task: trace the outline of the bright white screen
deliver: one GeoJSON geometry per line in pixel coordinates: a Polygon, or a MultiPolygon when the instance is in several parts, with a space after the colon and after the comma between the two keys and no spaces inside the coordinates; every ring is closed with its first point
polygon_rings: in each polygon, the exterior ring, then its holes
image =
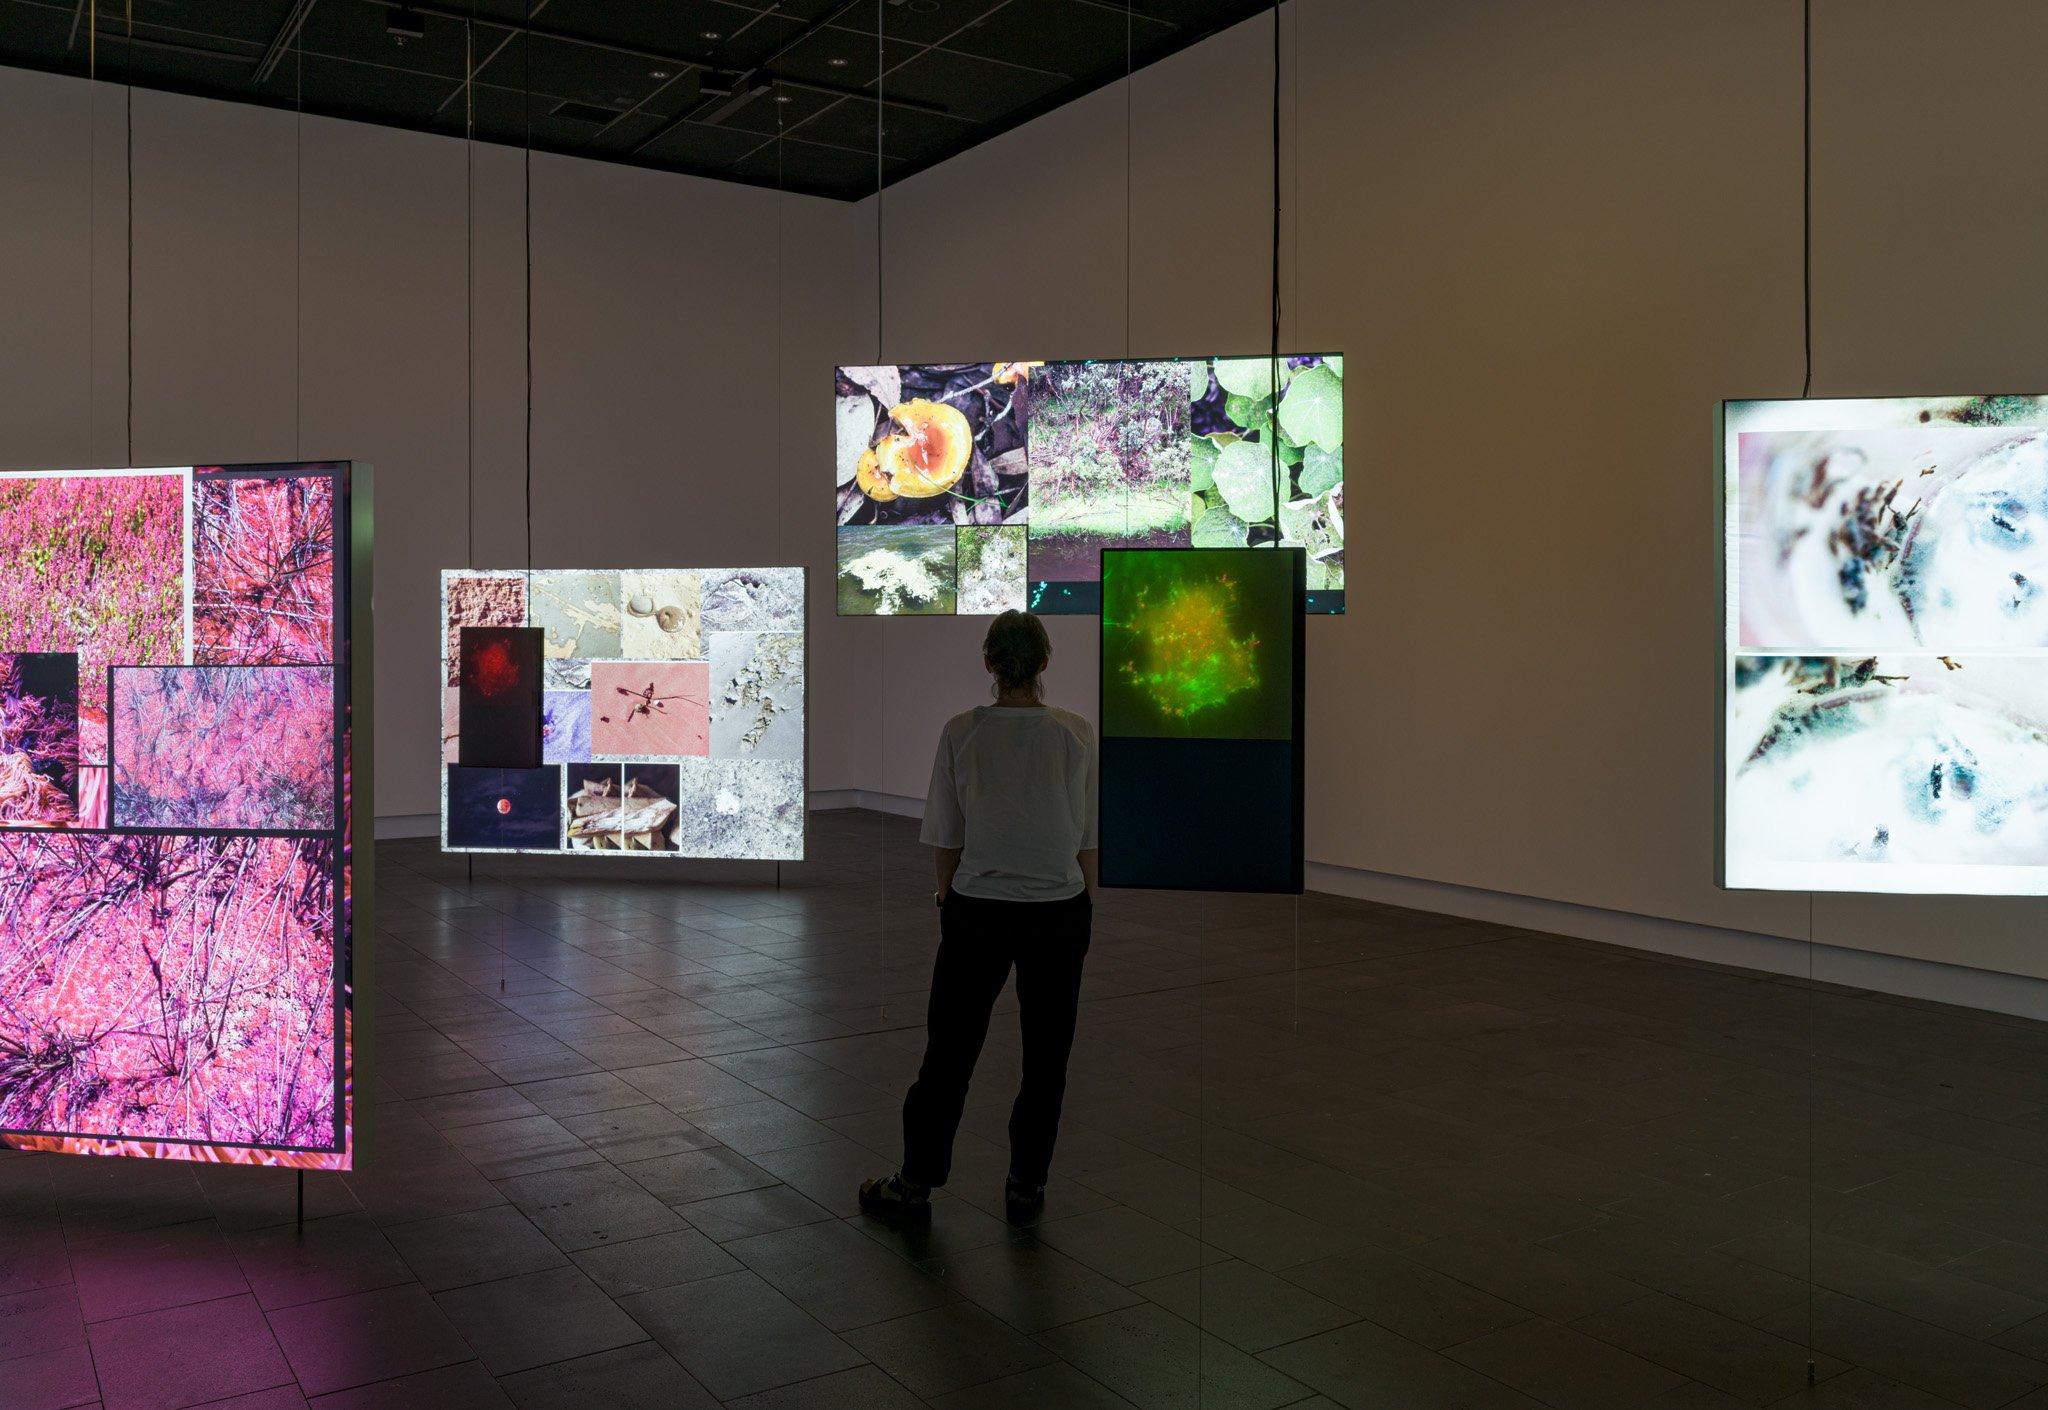
{"type": "Polygon", "coordinates": [[[800,567],[633,570],[447,570],[442,573],[442,839],[446,851],[801,860],[805,843],[805,574],[800,567]],[[538,627],[543,665],[541,769],[462,769],[456,634],[464,627],[538,627]]]}
{"type": "Polygon", "coordinates": [[[1724,609],[1723,882],[1731,888],[2048,895],[2048,397],[1727,402],[1723,407],[1724,609]]]}

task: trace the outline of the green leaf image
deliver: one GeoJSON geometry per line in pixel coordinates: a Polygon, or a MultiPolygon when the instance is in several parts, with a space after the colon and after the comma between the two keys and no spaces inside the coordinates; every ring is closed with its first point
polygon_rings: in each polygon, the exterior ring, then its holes
{"type": "Polygon", "coordinates": [[[1279,408],[1279,422],[1290,438],[1304,445],[1312,443],[1329,450],[1341,448],[1343,436],[1343,382],[1325,366],[1319,365],[1304,371],[1289,387],[1279,408]]]}
{"type": "Polygon", "coordinates": [[[1218,358],[1215,365],[1217,379],[1227,393],[1253,401],[1270,397],[1273,390],[1273,361],[1267,357],[1251,358],[1218,358]]]}
{"type": "Polygon", "coordinates": [[[1344,546],[1344,531],[1341,511],[1328,493],[1309,499],[1297,500],[1280,506],[1277,517],[1283,544],[1306,547],[1312,561],[1328,561],[1341,556],[1344,546]]]}
{"type": "Polygon", "coordinates": [[[1329,367],[1334,374],[1341,380],[1344,376],[1344,359],[1342,355],[1334,355],[1324,359],[1324,365],[1329,367]]]}
{"type": "Polygon", "coordinates": [[[1262,431],[1269,425],[1273,404],[1270,398],[1255,399],[1234,394],[1226,397],[1225,412],[1231,421],[1251,432],[1262,431]]]}
{"type": "Polygon", "coordinates": [[[1222,449],[1211,438],[1199,437],[1193,443],[1190,461],[1191,489],[1197,492],[1209,489],[1214,484],[1213,471],[1222,449]]]}
{"type": "Polygon", "coordinates": [[[1275,506],[1273,452],[1266,445],[1240,440],[1223,449],[1214,468],[1214,481],[1232,512],[1248,522],[1264,522],[1273,516],[1275,506]]]}
{"type": "Polygon", "coordinates": [[[1307,448],[1299,480],[1300,489],[1305,494],[1313,496],[1322,494],[1341,483],[1343,476],[1343,453],[1341,449],[1326,450],[1319,446],[1312,445],[1307,448]]]}
{"type": "Polygon", "coordinates": [[[1192,361],[1189,365],[1189,388],[1192,401],[1200,402],[1208,395],[1211,378],[1209,365],[1206,359],[1192,361]]]}
{"type": "Polygon", "coordinates": [[[1197,548],[1217,548],[1246,547],[1248,540],[1248,525],[1225,509],[1213,507],[1196,520],[1191,531],[1190,545],[1197,548]]]}

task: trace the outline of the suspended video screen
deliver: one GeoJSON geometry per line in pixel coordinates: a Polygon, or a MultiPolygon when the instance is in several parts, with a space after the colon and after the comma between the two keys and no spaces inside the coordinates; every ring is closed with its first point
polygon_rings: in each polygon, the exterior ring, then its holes
{"type": "Polygon", "coordinates": [[[1723,404],[1724,733],[1721,844],[1723,885],[1767,889],[2034,895],[2048,893],[2048,398],[1956,397],[1732,402],[1723,404]]]}
{"type": "Polygon", "coordinates": [[[601,854],[641,857],[801,860],[806,838],[804,570],[775,568],[504,571],[453,570],[442,573],[443,846],[450,851],[601,854]]]}
{"type": "Polygon", "coordinates": [[[352,876],[351,657],[369,644],[351,634],[352,511],[367,517],[367,485],[349,463],[0,474],[0,1143],[24,1149],[338,1169],[350,1168],[352,876]]]}
{"type": "Polygon", "coordinates": [[[1344,610],[1343,357],[1317,354],[1281,357],[1264,357],[1066,362],[1008,362],[839,368],[836,376],[837,608],[840,615],[989,615],[1024,606],[1041,613],[1094,614],[1101,608],[1098,562],[1105,548],[1301,547],[1307,561],[1304,607],[1313,613],[1344,610]]]}
{"type": "Polygon", "coordinates": [[[1103,552],[1100,678],[1100,878],[1108,886],[1298,893],[1304,878],[1304,683],[1303,550],[1116,549],[1103,552]]]}

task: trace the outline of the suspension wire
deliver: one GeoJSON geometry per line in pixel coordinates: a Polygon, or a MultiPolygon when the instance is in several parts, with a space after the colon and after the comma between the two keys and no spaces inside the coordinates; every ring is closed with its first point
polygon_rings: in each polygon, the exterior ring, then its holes
{"type": "Polygon", "coordinates": [[[1802,319],[1804,358],[1804,371],[1801,399],[1811,396],[1813,374],[1812,297],[1812,0],[1802,0],[1802,319]]]}
{"type": "MultiPolygon", "coordinates": [[[[535,41],[530,25],[534,10],[533,0],[526,0],[522,7],[525,24],[522,35],[522,94],[524,129],[523,175],[524,333],[524,480],[525,584],[529,616],[532,611],[533,549],[533,262],[532,199],[532,54],[535,41]]],[[[505,940],[500,937],[501,993],[506,989],[507,950],[505,940]]]]}
{"type": "Polygon", "coordinates": [[[303,26],[292,35],[295,63],[295,106],[294,129],[295,164],[294,246],[295,267],[294,317],[294,461],[303,459],[302,431],[303,297],[303,26]]]}
{"type": "MultiPolygon", "coordinates": [[[[465,563],[473,570],[476,566],[475,541],[475,223],[474,210],[475,174],[475,106],[474,97],[475,51],[474,42],[475,0],[471,0],[470,14],[465,23],[465,67],[464,88],[465,110],[465,330],[466,356],[465,563]]],[[[474,891],[474,853],[465,853],[466,881],[474,891]]],[[[501,936],[501,993],[506,986],[506,960],[501,936]]]]}
{"type": "Polygon", "coordinates": [[[86,371],[87,409],[86,462],[88,466],[97,464],[95,445],[97,368],[96,361],[97,216],[97,0],[89,0],[88,60],[88,212],[87,367],[86,371]]]}
{"type": "Polygon", "coordinates": [[[476,5],[472,0],[470,17],[465,21],[465,315],[466,349],[466,562],[472,569],[476,566],[475,543],[475,220],[474,210],[475,178],[474,26],[476,5]]]}
{"type": "Polygon", "coordinates": [[[1277,511],[1282,498],[1279,422],[1280,375],[1282,198],[1282,171],[1281,0],[1275,0],[1272,7],[1273,29],[1271,108],[1271,179],[1272,193],[1271,286],[1269,368],[1271,405],[1269,426],[1265,434],[1269,445],[1277,544],[1278,518],[1277,511]]]}
{"type": "Polygon", "coordinates": [[[125,111],[125,148],[124,161],[126,196],[126,401],[125,464],[134,467],[134,209],[135,203],[133,153],[133,75],[134,71],[133,0],[125,0],[127,48],[124,55],[125,111]]]}
{"type": "MultiPolygon", "coordinates": [[[[1801,280],[1803,367],[1801,399],[1810,398],[1813,379],[1812,261],[1813,112],[1812,52],[1812,0],[1802,0],[1801,27],[1801,280]]],[[[1807,940],[1808,985],[1805,991],[1807,1007],[1808,1106],[1807,1181],[1808,1210],[1806,1299],[1808,1360],[1807,1377],[1810,1386],[1817,1382],[1815,1261],[1816,1255],[1815,1221],[1817,1213],[1814,1190],[1817,1173],[1818,1073],[1815,1046],[1815,894],[1809,889],[1807,940]]]]}
{"type": "MultiPolygon", "coordinates": [[[[875,0],[876,43],[875,170],[876,181],[875,226],[876,290],[876,365],[882,365],[885,341],[884,190],[884,91],[885,87],[884,0],[875,0]]],[[[888,813],[880,809],[878,820],[882,844],[880,914],[882,918],[880,944],[881,979],[880,1016],[885,1023],[888,1017],[887,903],[888,889],[888,813]]],[[[876,623],[880,639],[879,661],[880,691],[885,700],[888,688],[888,645],[890,625],[886,618],[876,623]]],[[[886,772],[877,782],[886,785],[886,772]]],[[[878,793],[885,793],[887,789],[878,787],[878,793]]]]}
{"type": "Polygon", "coordinates": [[[785,215],[787,200],[785,188],[785,114],[787,96],[779,79],[773,94],[777,127],[776,140],[775,257],[777,299],[774,346],[775,350],[776,502],[776,553],[777,567],[786,562],[784,547],[785,488],[783,472],[784,450],[784,395],[783,378],[785,295],[785,215]]]}
{"type": "Polygon", "coordinates": [[[97,0],[91,0],[88,40],[88,95],[89,107],[88,162],[89,176],[88,207],[87,388],[87,413],[86,462],[95,464],[96,400],[97,171],[97,0]]]}
{"type": "Polygon", "coordinates": [[[523,180],[524,211],[525,389],[524,483],[525,499],[525,556],[528,598],[531,603],[533,560],[533,271],[532,198],[532,97],[531,62],[534,39],[531,29],[532,5],[529,0],[525,7],[523,97],[525,133],[523,180]]]}

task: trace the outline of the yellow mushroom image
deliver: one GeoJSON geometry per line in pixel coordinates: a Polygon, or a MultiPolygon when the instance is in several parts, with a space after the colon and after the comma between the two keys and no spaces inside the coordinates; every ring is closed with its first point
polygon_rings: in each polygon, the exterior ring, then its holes
{"type": "Polygon", "coordinates": [[[899,428],[862,455],[857,472],[857,483],[874,500],[885,502],[898,497],[923,500],[946,493],[961,479],[972,457],[974,436],[965,414],[949,404],[918,398],[893,408],[889,417],[899,428]]]}
{"type": "Polygon", "coordinates": [[[992,380],[1001,385],[1012,386],[1028,378],[1032,369],[1044,366],[1043,360],[1020,362],[998,362],[993,365],[992,380]]]}
{"type": "MultiPolygon", "coordinates": [[[[878,502],[888,502],[897,498],[897,493],[881,472],[877,448],[871,447],[862,453],[858,461],[856,480],[858,487],[872,499],[878,502]]],[[[900,438],[892,435],[885,440],[892,441],[900,438]]]]}

